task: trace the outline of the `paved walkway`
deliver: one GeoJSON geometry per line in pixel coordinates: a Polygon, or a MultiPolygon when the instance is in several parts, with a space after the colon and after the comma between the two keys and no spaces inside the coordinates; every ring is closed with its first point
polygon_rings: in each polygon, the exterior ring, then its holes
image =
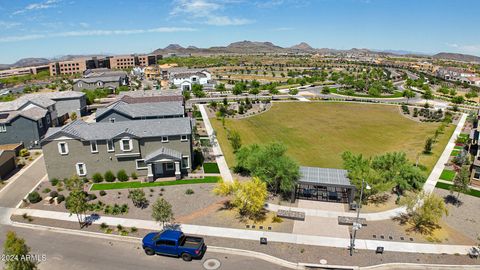
{"type": "MultiPolygon", "coordinates": [[[[268,241],[319,246],[324,246],[342,248],[348,248],[350,239],[348,238],[342,238],[275,232],[250,230],[205,226],[183,224],[179,224],[179,228],[185,233],[190,234],[239,239],[259,241],[260,237],[267,237],[268,241]]],[[[440,254],[467,254],[471,246],[456,245],[426,244],[402,242],[367,240],[357,239],[356,244],[357,249],[375,250],[377,246],[384,246],[386,251],[401,252],[429,253],[440,254]]],[[[113,217],[101,217],[92,223],[96,224],[100,224],[104,222],[114,226],[119,224],[125,227],[135,227],[141,229],[156,230],[160,230],[161,226],[156,222],[149,220],[130,219],[113,217]]],[[[34,217],[54,219],[68,221],[78,222],[76,216],[65,212],[50,211],[30,209],[14,209],[13,213],[19,215],[26,213],[30,216],[34,217]]],[[[0,213],[10,213],[8,209],[0,209],[0,213]]]]}
{"type": "Polygon", "coordinates": [[[304,102],[310,102],[310,100],[302,96],[299,95],[297,96],[294,97],[299,101],[304,102]]]}
{"type": "Polygon", "coordinates": [[[227,164],[220,145],[217,140],[212,126],[209,119],[204,105],[198,103],[198,107],[201,113],[204,124],[211,143],[216,160],[222,177],[225,182],[233,182],[233,178],[227,164]]]}
{"type": "Polygon", "coordinates": [[[0,206],[7,207],[14,207],[37,185],[38,181],[42,179],[47,174],[44,161],[43,154],[36,158],[33,162],[26,167],[21,169],[17,174],[10,179],[8,184],[0,192],[0,206]]]}
{"type": "MultiPolygon", "coordinates": [[[[456,139],[461,132],[467,118],[467,114],[462,114],[461,118],[458,123],[450,139],[432,171],[424,185],[423,190],[427,193],[432,193],[447,162],[454,148],[456,139]]],[[[313,209],[297,207],[291,207],[283,206],[267,203],[266,207],[269,211],[288,210],[304,212],[307,216],[326,217],[351,216],[356,216],[356,213],[352,212],[329,211],[327,210],[313,209]]],[[[373,213],[364,213],[359,216],[371,221],[390,219],[406,211],[406,207],[397,208],[385,211],[373,213]]]]}

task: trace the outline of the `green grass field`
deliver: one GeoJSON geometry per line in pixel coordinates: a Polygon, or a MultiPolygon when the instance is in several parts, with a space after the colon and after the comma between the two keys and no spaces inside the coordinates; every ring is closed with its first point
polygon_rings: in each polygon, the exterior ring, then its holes
{"type": "MultiPolygon", "coordinates": [[[[438,188],[444,189],[449,191],[452,185],[446,183],[438,182],[437,183],[435,187],[438,188]]],[[[479,190],[471,189],[470,188],[469,192],[463,194],[465,194],[476,197],[480,197],[480,192],[479,190]]]]}
{"type": "Polygon", "coordinates": [[[451,170],[443,170],[439,178],[440,179],[448,181],[453,181],[454,177],[455,179],[456,172],[451,170]]]}
{"type": "Polygon", "coordinates": [[[178,180],[168,181],[146,182],[135,181],[129,182],[100,183],[93,184],[91,190],[106,190],[119,189],[140,188],[144,188],[162,186],[180,185],[187,184],[211,183],[216,183],[220,181],[220,177],[212,176],[207,176],[202,179],[178,180]]]}
{"type": "Polygon", "coordinates": [[[220,173],[219,167],[218,167],[217,163],[205,163],[203,164],[204,172],[207,173],[220,173]]]}
{"type": "MultiPolygon", "coordinates": [[[[398,106],[344,103],[291,103],[275,103],[268,112],[241,120],[225,119],[225,125],[228,129],[237,130],[241,135],[243,145],[254,143],[264,143],[272,141],[279,141],[285,143],[288,148],[288,154],[298,161],[300,165],[338,168],[342,168],[341,152],[350,151],[370,156],[393,151],[404,151],[413,163],[418,154],[422,152],[425,141],[428,137],[432,136],[439,123],[423,123],[412,121],[401,115],[398,106]]],[[[434,145],[432,155],[419,155],[419,163],[424,165],[430,171],[440,155],[454,130],[455,126],[451,124],[439,138],[438,142],[434,145]]],[[[215,130],[228,164],[231,168],[235,163],[234,156],[221,121],[216,119],[210,119],[215,130]]]]}

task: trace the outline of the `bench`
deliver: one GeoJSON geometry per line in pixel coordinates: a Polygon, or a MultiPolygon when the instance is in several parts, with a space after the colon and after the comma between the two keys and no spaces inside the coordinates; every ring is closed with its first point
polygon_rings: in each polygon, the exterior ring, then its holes
{"type": "MultiPolygon", "coordinates": [[[[338,216],[338,224],[341,225],[354,225],[352,224],[356,222],[356,217],[338,216]]],[[[359,218],[358,221],[358,223],[362,224],[362,226],[363,226],[367,225],[366,220],[365,218],[359,218]]]]}
{"type": "Polygon", "coordinates": [[[291,219],[296,220],[300,220],[304,221],[305,219],[305,213],[303,212],[287,210],[278,210],[277,215],[279,217],[291,219]]]}

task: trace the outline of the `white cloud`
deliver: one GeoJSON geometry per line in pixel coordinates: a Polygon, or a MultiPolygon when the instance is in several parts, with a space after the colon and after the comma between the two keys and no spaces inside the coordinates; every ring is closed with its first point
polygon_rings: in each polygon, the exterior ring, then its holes
{"type": "Polygon", "coordinates": [[[149,33],[165,33],[182,32],[197,31],[193,28],[175,27],[157,27],[159,28],[143,29],[117,30],[90,30],[70,31],[54,33],[39,34],[35,34],[18,36],[14,36],[0,37],[0,43],[21,41],[42,39],[46,38],[65,37],[93,36],[99,36],[122,35],[142,34],[149,33]]]}
{"type": "Polygon", "coordinates": [[[10,22],[4,21],[0,21],[0,28],[7,29],[13,28],[14,27],[19,26],[22,24],[18,22],[10,22]]]}
{"type": "Polygon", "coordinates": [[[174,6],[170,13],[171,16],[179,16],[185,15],[189,17],[197,20],[205,24],[211,25],[222,26],[243,25],[253,23],[254,21],[246,18],[230,17],[221,13],[225,8],[227,4],[232,4],[239,3],[239,1],[219,0],[174,0],[174,6]]]}
{"type": "Polygon", "coordinates": [[[466,53],[479,55],[480,53],[480,44],[464,44],[450,43],[446,43],[447,46],[454,48],[461,52],[466,53]]]}
{"type": "Polygon", "coordinates": [[[32,10],[48,9],[51,8],[58,6],[56,5],[62,0],[47,0],[43,2],[32,3],[26,6],[22,9],[13,12],[13,15],[19,14],[32,10]]]}

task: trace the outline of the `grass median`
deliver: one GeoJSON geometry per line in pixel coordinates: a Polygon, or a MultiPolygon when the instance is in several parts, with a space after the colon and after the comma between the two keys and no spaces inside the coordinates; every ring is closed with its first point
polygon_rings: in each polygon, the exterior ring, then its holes
{"type": "MultiPolygon", "coordinates": [[[[434,187],[447,190],[451,190],[452,185],[445,183],[441,182],[437,182],[436,186],[434,187]]],[[[465,194],[476,197],[480,197],[480,190],[478,190],[470,188],[470,189],[467,193],[463,193],[465,194]]]]}
{"type": "Polygon", "coordinates": [[[215,183],[219,182],[221,178],[214,176],[208,176],[201,179],[177,180],[168,181],[148,182],[142,182],[138,181],[126,182],[102,183],[97,183],[93,184],[91,190],[102,190],[123,189],[144,188],[162,186],[182,185],[187,184],[215,183]]]}

